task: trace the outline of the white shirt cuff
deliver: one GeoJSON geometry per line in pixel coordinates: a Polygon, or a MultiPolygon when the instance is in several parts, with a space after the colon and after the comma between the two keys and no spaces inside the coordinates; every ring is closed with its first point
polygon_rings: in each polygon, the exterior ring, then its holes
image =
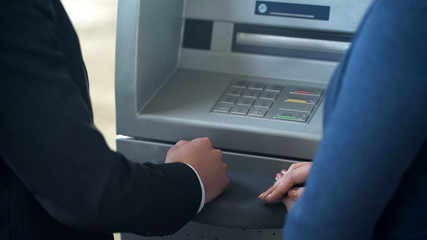
{"type": "Polygon", "coordinates": [[[198,213],[203,209],[205,201],[205,191],[204,186],[199,175],[195,169],[189,164],[185,163],[187,165],[194,171],[199,181],[201,189],[202,194],[201,198],[201,202],[199,208],[197,212],[198,213]]]}

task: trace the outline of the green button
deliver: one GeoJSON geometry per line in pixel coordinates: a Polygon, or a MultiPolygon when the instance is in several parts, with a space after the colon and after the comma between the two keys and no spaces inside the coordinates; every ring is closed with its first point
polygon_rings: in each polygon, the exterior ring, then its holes
{"type": "Polygon", "coordinates": [[[288,119],[292,120],[296,120],[296,118],[294,117],[283,116],[277,115],[279,116],[275,116],[275,118],[288,119]]]}

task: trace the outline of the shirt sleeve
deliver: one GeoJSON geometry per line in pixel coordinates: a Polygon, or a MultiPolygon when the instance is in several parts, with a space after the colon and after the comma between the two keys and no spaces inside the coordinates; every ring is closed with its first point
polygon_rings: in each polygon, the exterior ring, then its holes
{"type": "Polygon", "coordinates": [[[201,197],[200,205],[197,212],[198,213],[203,209],[206,199],[205,195],[205,191],[203,183],[199,175],[195,169],[189,164],[186,163],[194,172],[196,174],[199,181],[200,186],[202,194],[201,197]]]}
{"type": "Polygon", "coordinates": [[[325,125],[323,137],[311,169],[304,194],[295,204],[289,213],[284,231],[285,239],[371,239],[376,222],[398,187],[402,177],[409,168],[425,143],[427,136],[426,116],[427,102],[425,95],[427,88],[426,78],[427,74],[427,29],[424,25],[427,21],[427,1],[410,1],[380,0],[375,2],[362,24],[353,42],[353,46],[332,79],[325,103],[325,125]]]}

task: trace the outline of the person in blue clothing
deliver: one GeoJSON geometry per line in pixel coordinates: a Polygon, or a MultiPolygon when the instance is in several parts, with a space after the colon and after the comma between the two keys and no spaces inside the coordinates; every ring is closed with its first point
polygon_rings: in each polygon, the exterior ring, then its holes
{"type": "Polygon", "coordinates": [[[285,240],[300,239],[341,239],[427,239],[427,26],[427,0],[376,0],[372,5],[358,29],[350,49],[336,70],[330,82],[325,100],[323,137],[312,163],[300,163],[277,175],[275,184],[259,197],[270,203],[281,199],[290,208],[284,228],[284,236],[285,240]],[[292,189],[293,184],[305,182],[305,189],[292,189]]]}

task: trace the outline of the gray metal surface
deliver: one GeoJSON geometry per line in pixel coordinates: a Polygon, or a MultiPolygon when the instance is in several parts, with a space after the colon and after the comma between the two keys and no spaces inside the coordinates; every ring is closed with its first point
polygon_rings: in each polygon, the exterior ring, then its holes
{"type": "MultiPolygon", "coordinates": [[[[314,154],[321,136],[322,104],[312,118],[309,124],[302,124],[264,119],[247,118],[236,116],[227,116],[209,113],[218,98],[233,79],[238,78],[260,81],[260,79],[261,78],[182,69],[176,71],[169,80],[156,94],[146,106],[137,113],[128,111],[126,119],[122,114],[123,120],[118,119],[118,132],[123,135],[145,138],[160,141],[176,142],[181,139],[191,139],[202,136],[209,136],[217,147],[237,151],[306,159],[310,159],[314,154]],[[128,131],[122,131],[123,127],[128,131]]],[[[261,80],[267,83],[277,83],[295,85],[295,81],[287,81],[275,79],[266,79],[261,80]]],[[[305,83],[298,83],[298,85],[325,88],[325,84],[305,83]]]]}
{"type": "Polygon", "coordinates": [[[169,236],[161,237],[144,237],[132,234],[122,234],[121,237],[122,240],[140,240],[147,239],[170,240],[261,240],[282,240],[283,238],[282,229],[256,229],[234,228],[220,227],[197,223],[198,222],[191,222],[182,229],[173,235],[169,236]]]}
{"type": "Polygon", "coordinates": [[[346,42],[312,39],[308,39],[292,37],[280,36],[261,34],[255,34],[238,32],[236,38],[236,43],[241,44],[257,46],[271,47],[280,48],[289,48],[294,49],[315,51],[326,52],[343,53],[350,47],[350,43],[346,42]]]}
{"type": "Polygon", "coordinates": [[[371,0],[345,1],[318,0],[314,1],[310,0],[271,0],[271,2],[280,2],[317,5],[331,6],[331,13],[329,21],[317,21],[308,19],[288,18],[269,16],[254,15],[255,6],[256,0],[217,0],[213,1],[209,0],[187,0],[185,7],[185,16],[189,18],[200,19],[211,19],[217,21],[244,23],[259,25],[278,26],[283,27],[307,29],[322,30],[340,32],[354,32],[357,27],[359,22],[371,0]]]}
{"type": "MultiPolygon", "coordinates": [[[[331,3],[331,9],[352,8],[351,13],[345,14],[347,20],[337,25],[327,21],[321,22],[303,19],[286,19],[253,15],[254,1],[219,1],[214,3],[209,1],[179,1],[128,0],[119,2],[116,69],[116,88],[117,132],[124,135],[169,142],[174,142],[180,139],[190,139],[201,136],[208,136],[221,148],[244,152],[309,159],[313,156],[321,135],[322,105],[306,127],[293,123],[278,123],[257,119],[242,119],[237,116],[213,116],[209,111],[230,81],[235,78],[240,78],[257,81],[325,88],[337,62],[253,54],[236,53],[231,51],[232,23],[247,23],[270,24],[276,26],[297,26],[301,28],[324,29],[332,27],[328,30],[351,32],[355,30],[358,18],[352,18],[352,14],[362,17],[360,13],[366,6],[366,2],[350,3],[331,3]],[[214,20],[212,47],[211,51],[181,48],[181,36],[185,17],[214,20]],[[210,11],[221,6],[222,11],[210,11]]],[[[333,13],[331,21],[336,18],[342,20],[344,15],[336,16],[333,13]]]]}
{"type": "MultiPolygon", "coordinates": [[[[274,174],[284,168],[288,168],[294,161],[286,159],[273,158],[228,152],[224,151],[224,161],[228,164],[230,177],[231,181],[229,186],[221,196],[211,203],[205,206],[201,213],[198,214],[193,221],[188,224],[176,234],[162,239],[199,239],[202,237],[206,239],[231,239],[236,237],[236,233],[242,239],[281,239],[281,227],[285,218],[286,211],[281,203],[273,204],[266,204],[257,199],[258,195],[274,182],[274,174]]],[[[121,152],[128,158],[134,161],[142,163],[148,161],[163,162],[166,155],[167,151],[172,145],[137,139],[126,137],[119,137],[117,140],[117,149],[121,152]]],[[[125,240],[136,239],[146,239],[143,237],[130,234],[123,234],[121,238],[125,240]]]]}
{"type": "MultiPolygon", "coordinates": [[[[177,141],[183,139],[190,140],[197,137],[210,137],[215,147],[224,150],[224,159],[229,165],[234,183],[218,202],[206,207],[205,212],[199,215],[182,230],[175,235],[164,239],[282,239],[280,227],[283,223],[283,208],[268,212],[260,202],[248,202],[248,208],[239,207],[236,195],[254,201],[259,191],[269,185],[269,178],[282,168],[286,168],[295,160],[310,160],[314,155],[322,134],[323,102],[306,123],[291,122],[226,114],[214,114],[210,111],[229,84],[235,79],[273,84],[325,89],[338,62],[330,59],[310,57],[310,53],[280,56],[265,52],[250,53],[233,51],[234,29],[235,24],[254,25],[259,29],[272,27],[304,31],[310,33],[331,33],[341,35],[348,35],[354,32],[371,0],[351,1],[311,0],[287,0],[286,3],[311,4],[331,7],[329,20],[322,20],[260,15],[255,14],[255,0],[119,0],[116,57],[116,99],[117,133],[124,136],[117,139],[117,149],[129,158],[139,162],[164,160],[168,148],[177,141]],[[213,21],[213,27],[210,49],[182,48],[182,40],[186,19],[213,21]],[[274,221],[257,222],[263,214],[274,221]],[[225,210],[220,203],[225,203],[233,205],[225,210]],[[250,182],[257,179],[263,184],[255,185],[250,182]],[[241,219],[226,218],[233,213],[241,219]],[[237,187],[246,191],[231,190],[237,187]]],[[[349,43],[338,43],[309,36],[295,42],[293,38],[274,39],[274,46],[261,46],[277,48],[276,44],[295,50],[334,53],[343,51],[349,43]]],[[[284,108],[308,113],[311,109],[286,103],[284,108]]],[[[124,233],[122,239],[126,240],[143,238],[124,233]]],[[[260,44],[258,39],[249,44],[260,44]]],[[[263,112],[250,112],[256,116],[263,112]]],[[[276,0],[270,2],[285,2],[276,0]]]]}

